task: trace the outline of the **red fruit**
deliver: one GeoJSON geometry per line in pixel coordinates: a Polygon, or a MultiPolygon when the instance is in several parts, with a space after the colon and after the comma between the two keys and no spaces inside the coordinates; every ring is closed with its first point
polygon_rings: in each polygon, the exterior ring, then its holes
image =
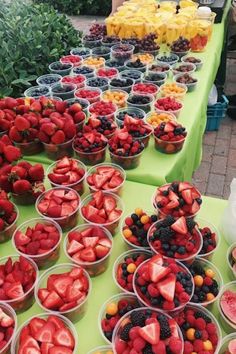
{"type": "Polygon", "coordinates": [[[85,247],[80,243],[75,240],[72,240],[69,244],[67,248],[67,251],[69,255],[72,255],[78,252],[85,247]]]}
{"type": "Polygon", "coordinates": [[[46,289],[41,288],[41,289],[38,290],[38,296],[41,302],[42,302],[46,299],[49,294],[49,291],[46,289]]]}
{"type": "Polygon", "coordinates": [[[26,169],[18,165],[14,166],[13,166],[11,170],[10,176],[13,178],[19,179],[16,177],[19,177],[21,179],[25,179],[27,177],[27,173],[26,169]]]}
{"type": "Polygon", "coordinates": [[[83,293],[78,290],[78,288],[75,288],[74,285],[69,285],[66,290],[66,296],[65,294],[66,300],[69,303],[74,302],[78,303],[77,302],[81,297],[83,297],[83,293]]]}
{"type": "Polygon", "coordinates": [[[17,181],[13,183],[13,189],[14,193],[19,194],[23,194],[30,191],[32,188],[32,187],[29,181],[24,179],[22,180],[17,180],[17,181]]]}
{"type": "Polygon", "coordinates": [[[51,291],[53,292],[50,292],[46,299],[43,302],[43,306],[48,309],[55,310],[56,310],[65,303],[63,301],[57,293],[56,291],[51,291]]]}
{"type": "Polygon", "coordinates": [[[187,204],[192,205],[193,202],[192,193],[191,189],[186,189],[182,191],[182,198],[184,199],[187,204]]]}
{"type": "Polygon", "coordinates": [[[29,120],[28,120],[22,116],[18,115],[17,115],[15,119],[14,124],[18,131],[22,132],[29,129],[30,128],[30,124],[29,120]]]}
{"type": "Polygon", "coordinates": [[[110,249],[110,248],[105,247],[101,245],[98,245],[95,247],[95,251],[97,258],[101,259],[105,257],[108,253],[110,249]]]}
{"type": "Polygon", "coordinates": [[[41,352],[41,354],[49,354],[49,352],[50,348],[54,348],[54,345],[52,343],[48,343],[44,342],[45,343],[42,343],[40,348],[41,352]]]}
{"type": "Polygon", "coordinates": [[[139,328],[139,335],[150,344],[154,345],[158,343],[160,339],[160,326],[158,322],[157,323],[153,323],[139,328]]]}
{"type": "Polygon", "coordinates": [[[169,345],[170,349],[173,353],[174,354],[178,354],[182,352],[182,341],[178,338],[179,339],[172,337],[171,337],[169,341],[169,345]]]}
{"type": "Polygon", "coordinates": [[[53,282],[53,287],[56,292],[62,297],[64,297],[66,293],[66,290],[68,286],[73,284],[73,279],[69,276],[68,276],[61,274],[60,276],[56,278],[53,282]]]}
{"type": "Polygon", "coordinates": [[[54,206],[49,206],[47,210],[47,212],[46,212],[49,217],[56,218],[61,217],[62,213],[62,206],[60,205],[56,205],[54,206]]]}
{"type": "Polygon", "coordinates": [[[10,299],[14,299],[19,298],[23,296],[24,296],[24,291],[22,286],[20,282],[18,282],[11,284],[7,290],[6,288],[6,294],[10,299]]]}
{"type": "Polygon", "coordinates": [[[17,161],[21,156],[21,150],[16,147],[9,145],[8,146],[4,146],[3,150],[5,159],[9,162],[12,163],[13,161],[17,161]]]}
{"type": "Polygon", "coordinates": [[[30,330],[33,336],[35,337],[35,336],[40,329],[45,326],[46,322],[46,321],[40,318],[36,317],[32,319],[29,324],[30,330]]]}
{"type": "Polygon", "coordinates": [[[73,354],[72,351],[71,349],[70,351],[70,349],[63,346],[53,346],[53,347],[49,349],[49,354],[73,354]]]}
{"type": "Polygon", "coordinates": [[[16,108],[14,107],[18,106],[18,104],[17,100],[11,97],[7,97],[4,99],[5,107],[3,108],[7,107],[5,108],[11,109],[16,108]]]}
{"type": "Polygon", "coordinates": [[[65,142],[66,136],[65,138],[65,134],[62,130],[58,130],[52,137],[51,140],[53,144],[61,144],[65,142]]]}
{"type": "Polygon", "coordinates": [[[14,210],[14,204],[7,200],[0,200],[0,215],[3,216],[9,217],[12,214],[14,210]]]}
{"type": "Polygon", "coordinates": [[[53,341],[53,337],[55,333],[55,327],[53,323],[52,322],[48,322],[45,324],[40,328],[38,330],[35,334],[34,337],[36,340],[42,343],[44,342],[49,343],[47,342],[52,343],[53,341]]]}
{"type": "Polygon", "coordinates": [[[162,296],[168,301],[172,302],[174,299],[175,291],[176,277],[175,275],[171,273],[169,276],[162,281],[157,283],[157,286],[162,296]]]}
{"type": "Polygon", "coordinates": [[[92,262],[96,261],[96,255],[92,247],[89,247],[85,249],[80,252],[80,256],[81,260],[85,261],[86,262],[92,262]]]}
{"type": "Polygon", "coordinates": [[[69,330],[70,329],[64,328],[60,328],[54,333],[53,340],[55,345],[61,346],[68,347],[72,349],[74,349],[75,343],[74,338],[69,330]]]}
{"type": "Polygon", "coordinates": [[[48,135],[49,136],[53,136],[54,132],[55,134],[56,129],[56,125],[54,123],[48,122],[50,123],[43,123],[41,127],[42,132],[48,135]]]}
{"type": "Polygon", "coordinates": [[[149,262],[148,265],[150,276],[152,282],[156,283],[162,278],[166,276],[170,271],[171,270],[167,267],[164,267],[153,262],[149,262]]]}
{"type": "Polygon", "coordinates": [[[116,201],[113,197],[107,196],[105,196],[103,200],[103,205],[105,210],[108,214],[116,208],[116,201]]]}
{"type": "Polygon", "coordinates": [[[61,328],[65,328],[63,327],[65,326],[63,321],[59,318],[57,316],[51,315],[49,315],[47,320],[48,322],[52,322],[55,326],[56,330],[61,328]]]}
{"type": "Polygon", "coordinates": [[[187,234],[188,231],[185,217],[181,216],[183,217],[181,217],[175,221],[175,223],[171,225],[171,228],[178,233],[183,234],[183,235],[187,234]]]}
{"type": "Polygon", "coordinates": [[[42,165],[38,163],[33,166],[29,168],[28,173],[30,177],[33,181],[43,181],[44,177],[44,170],[42,165]]]}

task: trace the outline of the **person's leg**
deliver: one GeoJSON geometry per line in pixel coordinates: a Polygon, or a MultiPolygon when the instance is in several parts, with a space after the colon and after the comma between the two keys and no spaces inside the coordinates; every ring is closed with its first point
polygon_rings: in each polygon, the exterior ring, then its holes
{"type": "Polygon", "coordinates": [[[112,0],[112,13],[110,14],[114,14],[117,10],[117,8],[123,4],[124,0],[112,0]]]}

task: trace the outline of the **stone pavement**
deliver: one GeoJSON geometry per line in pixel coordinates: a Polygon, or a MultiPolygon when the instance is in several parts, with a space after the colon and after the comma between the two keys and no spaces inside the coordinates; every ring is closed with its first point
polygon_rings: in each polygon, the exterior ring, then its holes
{"type": "MultiPolygon", "coordinates": [[[[210,132],[205,133],[203,141],[203,153],[201,165],[194,174],[193,179],[194,184],[198,187],[202,194],[219,198],[228,199],[230,189],[230,185],[232,178],[236,177],[236,121],[226,117],[224,118],[218,131],[210,132]]],[[[227,59],[227,75],[225,89],[225,94],[236,94],[236,59],[227,59]]],[[[72,16],[71,20],[76,29],[87,32],[91,24],[96,21],[101,22],[105,21],[103,17],[85,16],[72,16]]]]}

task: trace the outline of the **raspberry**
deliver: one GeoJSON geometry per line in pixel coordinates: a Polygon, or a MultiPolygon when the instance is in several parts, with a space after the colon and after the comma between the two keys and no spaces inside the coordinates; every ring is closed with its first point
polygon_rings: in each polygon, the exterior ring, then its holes
{"type": "Polygon", "coordinates": [[[189,315],[186,317],[186,321],[190,324],[191,328],[193,326],[195,326],[195,322],[196,320],[194,316],[193,315],[189,315]]]}
{"type": "Polygon", "coordinates": [[[208,333],[206,330],[203,330],[201,331],[202,335],[202,340],[204,341],[208,339],[209,338],[208,333]]]}
{"type": "Polygon", "coordinates": [[[136,338],[133,342],[133,347],[136,351],[140,352],[138,351],[142,351],[142,350],[145,346],[146,345],[146,341],[143,338],[140,337],[136,338]]]}
{"type": "Polygon", "coordinates": [[[153,284],[149,284],[148,287],[148,293],[149,293],[151,297],[157,297],[159,295],[159,291],[153,284]]]}
{"type": "Polygon", "coordinates": [[[204,279],[203,284],[207,286],[211,286],[213,283],[212,279],[211,278],[206,276],[204,279]]]}
{"type": "Polygon", "coordinates": [[[170,301],[164,301],[163,304],[163,310],[172,310],[176,307],[175,306],[174,302],[170,301]]]}
{"type": "Polygon", "coordinates": [[[185,303],[189,301],[189,296],[190,298],[189,294],[185,293],[187,292],[182,292],[179,296],[179,300],[181,303],[185,303]]]}
{"type": "Polygon", "coordinates": [[[191,354],[193,351],[193,346],[191,342],[187,341],[185,341],[184,344],[184,354],[191,354]]]}
{"type": "Polygon", "coordinates": [[[129,336],[131,340],[135,340],[136,338],[140,338],[139,335],[139,329],[140,327],[138,326],[136,326],[132,328],[131,329],[129,333],[129,336]]]}
{"type": "Polygon", "coordinates": [[[173,337],[171,337],[169,343],[169,347],[171,351],[173,354],[177,354],[181,353],[182,349],[182,341],[180,339],[173,337]]]}
{"type": "Polygon", "coordinates": [[[203,320],[205,319],[199,318],[197,319],[196,319],[195,323],[195,327],[200,330],[202,330],[206,328],[206,322],[203,320]]]}
{"type": "Polygon", "coordinates": [[[176,286],[175,290],[177,293],[181,293],[185,290],[184,289],[181,283],[180,282],[176,282],[176,286]]]}
{"type": "Polygon", "coordinates": [[[218,343],[219,339],[217,334],[211,334],[209,337],[209,339],[214,346],[216,346],[218,343]]]}
{"type": "Polygon", "coordinates": [[[208,332],[208,334],[215,334],[216,332],[216,327],[214,323],[207,323],[206,328],[206,329],[208,332]]]}
{"type": "Polygon", "coordinates": [[[158,344],[152,346],[152,350],[154,354],[166,354],[166,347],[164,342],[163,341],[159,341],[158,344]]]}
{"type": "Polygon", "coordinates": [[[199,339],[196,339],[193,344],[194,350],[194,351],[198,353],[199,352],[204,349],[203,341],[199,339]]]}

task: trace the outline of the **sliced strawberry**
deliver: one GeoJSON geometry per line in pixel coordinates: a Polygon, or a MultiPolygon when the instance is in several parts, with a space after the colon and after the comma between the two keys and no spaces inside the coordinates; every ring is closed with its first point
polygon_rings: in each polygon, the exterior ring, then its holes
{"type": "Polygon", "coordinates": [[[111,180],[109,182],[109,186],[111,189],[115,188],[119,186],[123,183],[123,178],[118,176],[113,176],[111,180]]]}
{"type": "Polygon", "coordinates": [[[160,338],[160,327],[159,322],[155,322],[157,323],[152,323],[145,326],[139,328],[138,332],[141,337],[149,343],[153,345],[157,344],[159,342],[160,338]]]}
{"type": "Polygon", "coordinates": [[[101,191],[97,191],[99,192],[95,192],[93,195],[93,198],[95,202],[96,207],[99,209],[102,207],[103,201],[103,193],[101,191]]]}
{"type": "Polygon", "coordinates": [[[62,346],[72,349],[74,349],[75,343],[74,337],[73,336],[69,329],[65,328],[61,328],[56,331],[53,336],[53,342],[55,345],[62,346]]]}
{"type": "MultiPolygon", "coordinates": [[[[23,350],[22,354],[41,354],[41,350],[38,349],[34,347],[32,347],[28,346],[30,347],[25,347],[23,350]]],[[[19,354],[21,354],[20,352],[19,354]]]]}
{"type": "Polygon", "coordinates": [[[66,296],[66,302],[72,302],[76,301],[77,302],[83,295],[83,293],[79,291],[77,287],[74,287],[74,285],[71,285],[67,287],[66,293],[65,298],[66,296]]]}
{"type": "Polygon", "coordinates": [[[72,255],[78,252],[85,247],[80,243],[75,240],[73,240],[68,244],[67,249],[67,251],[69,255],[72,255]]]}
{"type": "Polygon", "coordinates": [[[94,236],[93,233],[93,226],[89,227],[85,226],[87,227],[79,233],[82,235],[80,236],[84,238],[86,237],[90,237],[94,236]]]}
{"type": "Polygon", "coordinates": [[[41,302],[42,302],[46,299],[50,292],[46,289],[44,288],[40,288],[38,291],[38,296],[41,302]]]}
{"type": "Polygon", "coordinates": [[[179,338],[178,327],[176,321],[173,319],[169,319],[169,324],[171,331],[171,333],[172,337],[179,338]]]}
{"type": "Polygon", "coordinates": [[[191,211],[192,214],[196,214],[199,210],[200,209],[200,205],[198,204],[196,200],[194,200],[191,210],[191,211]]]}
{"type": "Polygon", "coordinates": [[[73,286],[74,288],[80,291],[81,290],[84,288],[84,284],[83,284],[82,280],[78,279],[74,281],[73,286]]]}
{"type": "Polygon", "coordinates": [[[108,220],[112,222],[113,221],[115,221],[119,219],[121,214],[122,214],[122,211],[120,210],[114,210],[109,214],[108,219],[108,220]]]}
{"type": "Polygon", "coordinates": [[[75,280],[81,278],[83,275],[83,268],[81,267],[76,267],[74,268],[70,271],[69,276],[73,278],[73,280],[75,280]]]}
{"type": "Polygon", "coordinates": [[[192,193],[191,189],[186,189],[182,191],[182,198],[184,199],[187,204],[192,205],[193,202],[192,193]]]}
{"type": "Polygon", "coordinates": [[[76,194],[73,190],[68,191],[70,192],[65,193],[64,198],[66,200],[70,200],[70,201],[74,200],[78,200],[76,199],[78,198],[76,194]]]}
{"type": "Polygon", "coordinates": [[[82,213],[85,217],[86,219],[90,220],[90,219],[92,216],[97,214],[98,210],[94,207],[90,205],[89,205],[82,207],[82,213]]]}
{"type": "Polygon", "coordinates": [[[180,192],[181,192],[186,189],[192,189],[193,187],[190,183],[186,182],[180,182],[179,185],[179,189],[178,187],[179,191],[180,192]]]}
{"type": "Polygon", "coordinates": [[[65,328],[63,327],[65,326],[63,321],[59,318],[58,317],[53,315],[49,315],[47,321],[48,322],[52,322],[54,325],[56,329],[56,330],[61,328],[65,328]]]}
{"type": "Polygon", "coordinates": [[[87,248],[81,251],[80,253],[80,257],[83,261],[88,262],[92,262],[96,261],[96,255],[92,247],[87,247],[87,248]]]}
{"type": "Polygon", "coordinates": [[[164,132],[168,132],[166,133],[174,131],[174,126],[170,123],[166,123],[164,128],[164,132]]]}
{"type": "Polygon", "coordinates": [[[159,253],[157,253],[157,254],[153,256],[151,260],[153,264],[154,263],[158,265],[163,265],[163,258],[161,254],[159,253]]]}
{"type": "Polygon", "coordinates": [[[168,196],[169,200],[174,201],[178,200],[179,199],[178,195],[171,190],[169,190],[169,192],[168,196]]]}
{"type": "Polygon", "coordinates": [[[111,249],[101,245],[97,245],[95,248],[96,257],[100,259],[104,258],[107,255],[110,250],[111,249]]]}
{"type": "Polygon", "coordinates": [[[36,317],[32,319],[29,323],[30,330],[33,336],[35,337],[35,336],[40,329],[44,326],[46,325],[46,321],[41,318],[36,317]]]}
{"type": "Polygon", "coordinates": [[[21,348],[29,347],[33,347],[37,349],[40,349],[38,342],[31,336],[28,334],[26,334],[27,332],[24,331],[24,330],[25,328],[25,326],[21,332],[20,339],[20,344],[21,348]],[[23,334],[25,334],[25,335],[22,335],[22,333],[23,331],[25,332],[23,334]]]}
{"type": "Polygon", "coordinates": [[[57,184],[61,184],[67,182],[69,180],[69,176],[68,176],[64,174],[62,174],[51,173],[47,175],[49,176],[48,177],[53,183],[57,184]]]}
{"type": "Polygon", "coordinates": [[[83,241],[83,243],[86,248],[90,246],[90,247],[94,248],[98,242],[99,241],[99,237],[84,237],[82,241],[83,241]]]}
{"type": "Polygon", "coordinates": [[[64,312],[70,310],[74,308],[78,305],[78,301],[72,301],[74,302],[70,302],[66,303],[60,307],[59,306],[59,311],[62,312],[64,312]]]}
{"type": "Polygon", "coordinates": [[[176,281],[176,276],[172,273],[166,278],[162,281],[157,283],[157,286],[162,296],[168,301],[172,302],[174,298],[176,281]]]}
{"type": "Polygon", "coordinates": [[[179,206],[179,201],[177,200],[173,200],[167,204],[166,207],[168,209],[173,209],[179,206]]]}
{"type": "Polygon", "coordinates": [[[58,293],[59,296],[64,297],[66,293],[66,290],[68,286],[73,284],[73,279],[69,276],[63,276],[63,274],[60,274],[60,276],[54,280],[53,285],[54,290],[58,293]]]}
{"type": "Polygon", "coordinates": [[[63,168],[70,167],[70,161],[68,157],[63,157],[62,159],[58,161],[56,167],[59,168],[63,168]]]}
{"type": "Polygon", "coordinates": [[[94,174],[93,177],[93,182],[96,189],[101,189],[104,184],[106,183],[109,178],[109,176],[104,175],[94,174]]]}
{"type": "Polygon", "coordinates": [[[16,247],[27,245],[31,240],[29,237],[20,231],[18,231],[15,233],[14,240],[16,247]]]}
{"type": "Polygon", "coordinates": [[[175,221],[176,222],[171,225],[171,228],[178,233],[183,234],[183,235],[187,234],[188,231],[185,217],[181,216],[183,217],[181,217],[175,221]]]}
{"type": "Polygon", "coordinates": [[[45,342],[41,344],[40,351],[41,349],[41,354],[49,354],[49,349],[54,347],[55,346],[51,343],[47,343],[45,342]]]}
{"type": "Polygon", "coordinates": [[[63,301],[57,293],[56,291],[52,291],[43,302],[43,306],[48,309],[55,310],[56,310],[65,303],[63,301]]]}
{"type": "Polygon", "coordinates": [[[38,330],[35,334],[34,337],[36,340],[42,343],[44,342],[48,343],[52,343],[53,341],[53,337],[55,333],[56,329],[53,323],[52,322],[48,322],[45,324],[40,328],[38,330]]]}
{"type": "Polygon", "coordinates": [[[105,196],[104,199],[103,203],[105,211],[109,214],[112,211],[116,208],[116,201],[113,197],[107,196],[105,196]]]}
{"type": "Polygon", "coordinates": [[[98,244],[108,248],[111,248],[112,243],[111,242],[108,238],[100,238],[98,242],[98,244]]]}
{"type": "Polygon", "coordinates": [[[150,277],[151,277],[152,282],[156,283],[161,279],[167,275],[170,271],[170,270],[168,267],[164,267],[153,262],[150,262],[148,265],[150,277]]]}
{"type": "Polygon", "coordinates": [[[100,209],[98,213],[99,216],[105,219],[106,219],[107,215],[105,209],[100,209]]]}
{"type": "Polygon", "coordinates": [[[66,201],[66,203],[62,203],[61,212],[61,216],[68,216],[74,213],[74,208],[70,205],[72,204],[68,204],[66,201]]]}
{"type": "Polygon", "coordinates": [[[24,291],[21,283],[19,282],[18,282],[11,284],[11,286],[6,290],[6,294],[10,299],[14,299],[19,298],[23,296],[24,296],[24,291]]]}
{"type": "Polygon", "coordinates": [[[63,346],[53,346],[53,347],[49,349],[49,354],[73,354],[71,349],[67,348],[63,346]]]}

